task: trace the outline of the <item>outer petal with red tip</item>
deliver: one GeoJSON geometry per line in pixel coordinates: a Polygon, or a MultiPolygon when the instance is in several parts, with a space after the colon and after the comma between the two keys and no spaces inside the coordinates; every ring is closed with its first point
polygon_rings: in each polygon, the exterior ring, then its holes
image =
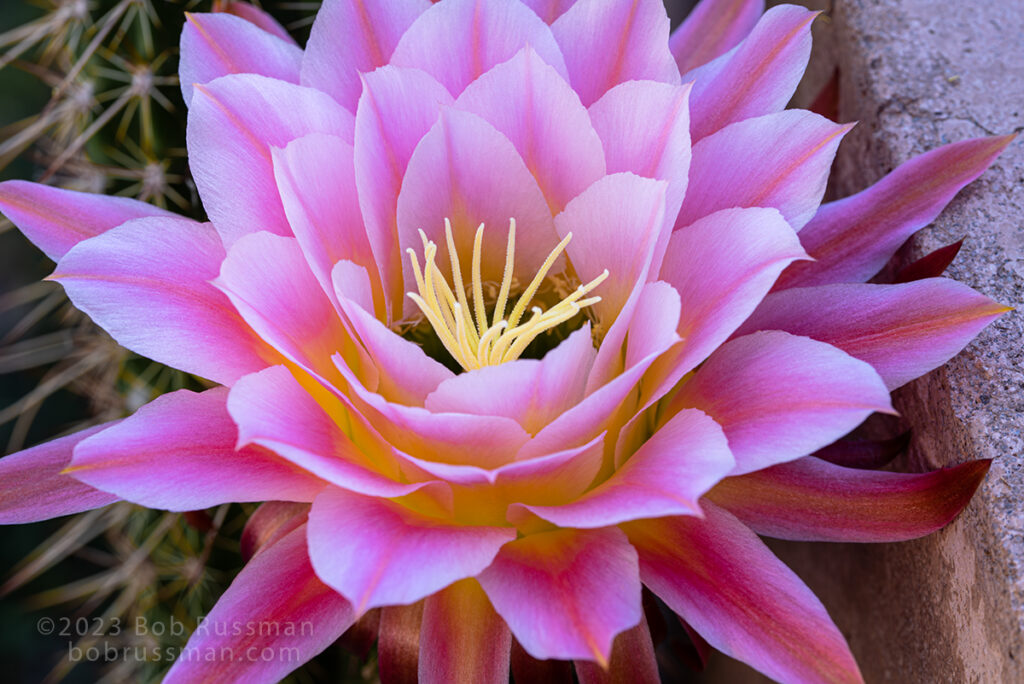
{"type": "Polygon", "coordinates": [[[728,510],[758,533],[771,537],[795,540],[845,542],[889,542],[906,540],[930,534],[946,525],[967,505],[989,469],[990,461],[980,460],[922,474],[913,474],[845,468],[811,456],[723,481],[708,495],[711,500],[728,510]]]}
{"type": "Polygon", "coordinates": [[[70,464],[74,447],[87,438],[117,423],[106,423],[11,454],[0,459],[0,524],[23,524],[86,511],[119,501],[116,495],[95,489],[63,471],[70,464]]]}
{"type": "Polygon", "coordinates": [[[777,288],[845,282],[866,281],[878,272],[907,238],[933,220],[962,187],[977,178],[1016,136],[981,138],[954,143],[929,151],[903,164],[869,188],[853,196],[824,205],[801,232],[801,242],[816,262],[792,266],[780,279],[777,288]]]}
{"type": "Polygon", "coordinates": [[[623,526],[639,554],[642,582],[715,648],[751,665],[774,680],[812,684],[858,683],[863,681],[845,640],[815,596],[793,572],[780,562],[754,533],[727,512],[705,501],[705,519],[686,516],[634,522],[623,526]]]}
{"type": "Polygon", "coordinates": [[[933,278],[899,285],[865,284],[841,284],[789,289],[769,295],[736,333],[740,335],[758,330],[781,330],[826,342],[872,365],[891,390],[944,364],[972,340],[984,327],[1009,308],[998,304],[961,283],[943,278],[933,278]]]}

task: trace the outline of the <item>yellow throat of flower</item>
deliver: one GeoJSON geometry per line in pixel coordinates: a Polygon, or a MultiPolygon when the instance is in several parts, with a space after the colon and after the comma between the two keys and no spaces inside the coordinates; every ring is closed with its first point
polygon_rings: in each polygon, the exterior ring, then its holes
{"type": "Polygon", "coordinates": [[[418,291],[408,293],[418,306],[449,353],[466,371],[486,366],[499,364],[516,359],[537,336],[574,317],[584,308],[600,301],[600,297],[583,298],[609,276],[607,270],[585,285],[581,285],[556,305],[545,311],[536,306],[529,310],[533,315],[526,321],[522,320],[534,296],[553,265],[572,238],[571,232],[551,252],[506,318],[505,314],[513,278],[516,224],[514,218],[510,220],[505,266],[497,299],[490,323],[485,308],[483,284],[481,278],[481,256],[484,225],[480,225],[476,231],[472,259],[471,291],[473,303],[472,311],[464,287],[461,267],[455,246],[450,221],[445,220],[445,233],[452,273],[453,291],[436,264],[437,245],[420,230],[424,253],[424,266],[422,271],[415,250],[408,249],[418,291]]]}

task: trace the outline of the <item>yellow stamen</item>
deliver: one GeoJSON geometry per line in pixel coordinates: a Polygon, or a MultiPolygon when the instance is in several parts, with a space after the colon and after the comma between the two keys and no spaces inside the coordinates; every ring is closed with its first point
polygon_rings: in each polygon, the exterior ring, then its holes
{"type": "Polygon", "coordinates": [[[546,311],[529,305],[545,278],[571,239],[573,234],[567,234],[549,255],[524,291],[506,320],[505,312],[513,280],[516,223],[512,218],[509,229],[504,272],[490,327],[485,309],[481,268],[484,225],[479,225],[474,238],[471,279],[472,309],[466,295],[460,262],[456,250],[450,222],[445,220],[445,236],[450,258],[454,292],[442,275],[436,263],[437,246],[420,230],[424,250],[424,264],[422,270],[414,250],[408,249],[418,293],[408,293],[434,329],[443,345],[457,362],[466,370],[503,363],[518,358],[532,341],[540,335],[577,315],[581,310],[600,301],[600,297],[583,298],[609,276],[607,270],[546,311]],[[533,315],[525,322],[520,322],[529,308],[533,315]]]}

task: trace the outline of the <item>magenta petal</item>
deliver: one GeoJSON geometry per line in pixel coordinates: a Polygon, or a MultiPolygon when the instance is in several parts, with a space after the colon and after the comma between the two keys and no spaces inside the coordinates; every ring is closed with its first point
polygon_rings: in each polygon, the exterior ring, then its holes
{"type": "Polygon", "coordinates": [[[401,605],[415,602],[461,579],[474,576],[489,565],[503,544],[515,538],[516,531],[510,528],[453,525],[441,520],[427,517],[387,500],[363,496],[332,487],[324,491],[314,502],[309,519],[310,558],[319,577],[352,602],[358,615],[376,606],[401,605]]]}
{"type": "Polygon", "coordinates": [[[400,69],[388,66],[364,75],[364,88],[356,114],[354,156],[359,202],[373,254],[380,270],[390,320],[401,320],[405,297],[401,276],[404,258],[398,247],[397,202],[409,160],[416,146],[437,120],[442,106],[452,103],[452,97],[443,86],[427,74],[416,69],[400,69]]]}
{"type": "Polygon", "coordinates": [[[589,106],[614,86],[629,80],[648,80],[679,84],[679,71],[668,46],[670,23],[662,0],[632,0],[628,2],[608,2],[604,0],[579,0],[550,27],[563,52],[571,83],[585,105],[589,106]]]}
{"type": "Polygon", "coordinates": [[[348,260],[367,270],[376,291],[380,292],[379,274],[363,222],[356,185],[352,145],[337,137],[317,134],[291,141],[286,148],[273,150],[273,164],[277,185],[290,226],[319,282],[331,299],[335,299],[331,271],[337,261],[348,260]]]}
{"type": "Polygon", "coordinates": [[[511,141],[544,192],[552,214],[556,214],[573,198],[605,174],[605,159],[601,141],[577,95],[557,71],[543,61],[531,47],[526,47],[510,60],[497,66],[469,85],[456,101],[455,107],[480,115],[511,141]]]}
{"type": "Polygon", "coordinates": [[[933,278],[895,285],[852,283],[788,289],[769,295],[736,334],[776,329],[826,342],[872,365],[891,390],[944,364],[972,340],[983,328],[1008,309],[962,284],[945,278],[933,278]]]}
{"type": "Polygon", "coordinates": [[[221,265],[220,276],[213,282],[226,294],[241,316],[260,336],[288,359],[324,376],[336,376],[331,356],[345,347],[350,338],[330,300],[313,275],[296,239],[263,232],[247,234],[236,242],[221,265]]]}
{"type": "Polygon", "coordinates": [[[53,261],[58,261],[76,244],[133,219],[149,217],[174,217],[171,213],[137,200],[73,191],[20,180],[12,180],[0,183],[0,211],[31,241],[53,261]]]}
{"type": "Polygon", "coordinates": [[[551,24],[575,4],[577,0],[522,0],[522,3],[529,7],[543,20],[547,23],[551,24]]]}
{"type": "Polygon", "coordinates": [[[812,684],[855,684],[863,681],[847,644],[818,599],[795,574],[779,561],[754,533],[728,513],[705,500],[705,519],[684,516],[631,523],[624,526],[639,554],[642,582],[714,647],[732,657],[745,662],[774,680],[812,684]]]}
{"type": "Polygon", "coordinates": [[[691,135],[694,142],[732,123],[782,110],[789,101],[802,77],[809,58],[811,45],[811,23],[818,13],[793,5],[781,5],[765,13],[749,35],[730,52],[707,64],[684,75],[683,81],[695,80],[691,98],[691,135]]]}
{"type": "Polygon", "coordinates": [[[497,615],[477,582],[473,580],[463,580],[427,598],[423,609],[418,670],[418,681],[422,684],[451,684],[455,682],[478,684],[508,684],[510,663],[511,635],[503,620],[497,615]]]}
{"type": "Polygon", "coordinates": [[[673,286],[682,299],[682,314],[678,331],[684,341],[672,375],[672,385],[719,347],[754,310],[769,291],[783,269],[797,259],[806,258],[795,232],[776,210],[759,208],[720,210],[672,234],[661,269],[660,278],[673,286]]]}
{"type": "Polygon", "coordinates": [[[583,399],[587,376],[595,356],[589,325],[585,325],[540,360],[522,359],[494,366],[488,366],[458,375],[444,381],[426,398],[425,407],[432,412],[457,412],[511,417],[533,434],[583,399]],[[495,392],[497,386],[501,391],[495,392]]]}
{"type": "Polygon", "coordinates": [[[228,391],[224,388],[215,388],[199,394],[183,390],[159,397],[116,425],[83,441],[76,447],[69,472],[82,481],[148,507],[180,511],[196,510],[226,503],[270,500],[311,501],[324,485],[320,479],[291,466],[273,454],[254,448],[236,450],[238,429],[226,410],[228,391]]]}
{"type": "Polygon", "coordinates": [[[246,19],[226,13],[186,13],[186,20],[181,37],[181,59],[179,69],[179,77],[186,106],[191,102],[194,85],[207,83],[221,76],[240,73],[253,73],[298,84],[303,51],[293,42],[268,32],[246,19]]]}
{"type": "Polygon", "coordinates": [[[270,147],[283,147],[292,140],[313,133],[324,133],[352,141],[354,117],[323,92],[254,74],[237,74],[222,77],[196,89],[188,116],[187,139],[190,167],[209,217],[228,245],[243,235],[262,230],[284,235],[291,234],[274,178],[270,147]]]}
{"type": "Polygon", "coordinates": [[[505,0],[449,0],[434,5],[420,16],[402,37],[392,55],[391,65],[421,69],[436,78],[456,97],[475,79],[493,67],[509,59],[529,44],[542,59],[567,78],[564,59],[550,28],[522,3],[505,0]]]}
{"type": "Polygon", "coordinates": [[[70,463],[73,450],[81,441],[110,427],[117,423],[105,423],[0,458],[0,524],[24,524],[82,512],[110,504],[120,499],[113,494],[98,490],[78,480],[72,475],[63,472],[70,463]]]}
{"type": "Polygon", "coordinates": [[[226,408],[238,426],[238,444],[254,444],[271,450],[302,471],[307,471],[339,487],[371,496],[403,497],[423,486],[403,484],[384,474],[398,476],[394,461],[381,463],[378,454],[365,454],[332,418],[297,381],[285,366],[276,366],[243,378],[231,389],[226,408]]]}
{"type": "Polygon", "coordinates": [[[637,624],[641,618],[641,587],[638,575],[636,553],[620,530],[608,528],[593,530],[559,530],[528,535],[505,545],[492,564],[477,577],[498,613],[505,620],[519,644],[534,658],[595,660],[604,666],[609,660],[614,636],[637,624]]]}
{"type": "Polygon", "coordinates": [[[573,503],[559,506],[522,506],[528,510],[560,527],[597,528],[637,519],[676,515],[701,515],[698,499],[734,468],[735,463],[722,428],[712,419],[700,411],[691,409],[679,412],[646,442],[607,480],[573,503]]]}
{"type": "Polygon", "coordinates": [[[714,502],[728,510],[759,534],[782,539],[839,542],[894,542],[925,536],[945,526],[967,505],[989,469],[990,460],[979,460],[922,474],[865,470],[841,467],[811,456],[741,476],[724,479],[709,495],[714,502]]]}
{"type": "Polygon", "coordinates": [[[194,632],[163,681],[167,684],[190,684],[194,682],[245,682],[253,684],[273,684],[329,646],[354,623],[355,616],[350,604],[318,579],[310,565],[306,542],[306,525],[302,525],[271,545],[263,547],[242,570],[194,632]],[[270,659],[261,654],[274,654],[270,659]]]}
{"type": "MultiPolygon", "coordinates": [[[[481,269],[483,281],[501,282],[505,264],[505,250],[510,217],[516,220],[515,272],[522,282],[528,282],[558,242],[550,210],[541,189],[512,143],[489,123],[473,113],[452,109],[444,112],[436,125],[423,137],[410,159],[398,200],[398,227],[406,283],[415,283],[406,249],[414,249],[422,263],[423,247],[419,230],[440,246],[438,260],[443,272],[450,273],[445,244],[445,219],[450,219],[456,247],[464,263],[468,263],[477,226],[483,222],[486,228],[481,269]]],[[[469,270],[467,266],[462,271],[468,282],[469,270]]]]}
{"type": "Polygon", "coordinates": [[[334,97],[342,105],[354,113],[362,90],[361,74],[387,64],[400,38],[412,24],[431,4],[427,0],[326,0],[317,13],[302,63],[302,84],[316,88],[334,97]]]}
{"type": "MultiPolygon", "coordinates": [[[[666,181],[666,221],[673,225],[686,191],[691,157],[688,105],[690,85],[679,86],[651,81],[629,81],[611,89],[589,108],[590,116],[604,146],[609,173],[629,171],[641,176],[666,181]]],[[[664,246],[654,258],[657,263],[664,246]]]]}
{"type": "Polygon", "coordinates": [[[268,13],[245,0],[228,0],[221,4],[217,11],[234,15],[240,17],[266,31],[292,44],[298,45],[294,39],[281,24],[268,13]]]}
{"type": "Polygon", "coordinates": [[[265,367],[272,352],[235,313],[229,300],[208,282],[215,277],[225,254],[219,237],[211,226],[179,218],[147,218],[134,220],[76,245],[61,259],[52,278],[61,282],[73,303],[112,335],[120,344],[149,358],[227,385],[242,375],[265,367]]]}
{"type": "Polygon", "coordinates": [[[639,290],[647,279],[654,248],[664,230],[663,223],[667,183],[627,173],[617,173],[602,178],[569,203],[565,210],[555,218],[555,227],[562,238],[572,232],[573,237],[566,249],[578,277],[584,284],[608,271],[610,276],[593,293],[603,298],[593,306],[594,314],[607,331],[635,290],[639,290]],[[623,226],[630,226],[629,230],[622,230],[623,226]]]}
{"type": "Polygon", "coordinates": [[[777,331],[755,333],[730,341],[709,357],[692,378],[686,382],[673,400],[672,407],[695,407],[707,413],[723,427],[736,462],[733,474],[741,474],[807,455],[848,433],[874,411],[892,412],[889,395],[882,380],[869,365],[827,344],[777,331]]]}
{"type": "Polygon", "coordinates": [[[818,115],[800,110],[787,111],[741,121],[707,137],[694,145],[689,184],[676,224],[677,230],[717,210],[738,207],[769,207],[778,209],[793,228],[798,231],[815,215],[823,195],[834,156],[839,144],[852,125],[838,125],[818,115]]]}
{"type": "Polygon", "coordinates": [[[903,164],[869,188],[855,195],[823,206],[801,233],[801,239],[809,254],[817,260],[813,263],[794,265],[780,279],[778,288],[867,280],[878,272],[907,238],[933,220],[960,189],[980,175],[1016,136],[981,138],[949,144],[918,156],[903,164]]]}
{"type": "Polygon", "coordinates": [[[729,51],[750,33],[764,12],[764,0],[701,0],[677,29],[672,32],[669,45],[681,73],[685,74],[729,51]]]}

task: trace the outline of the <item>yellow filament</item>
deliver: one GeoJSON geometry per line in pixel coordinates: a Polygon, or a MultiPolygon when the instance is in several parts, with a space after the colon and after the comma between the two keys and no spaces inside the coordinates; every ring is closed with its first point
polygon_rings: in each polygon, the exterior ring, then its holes
{"type": "Polygon", "coordinates": [[[573,236],[570,232],[551,252],[516,303],[506,320],[505,311],[513,280],[516,223],[512,218],[509,228],[505,267],[493,316],[489,325],[485,309],[481,267],[484,224],[479,225],[474,238],[471,279],[472,310],[463,285],[462,271],[450,223],[445,220],[445,236],[449,253],[454,291],[442,275],[436,263],[437,246],[420,230],[424,251],[424,263],[422,271],[415,251],[408,249],[418,292],[408,293],[434,329],[443,345],[457,362],[466,370],[503,363],[518,358],[536,337],[570,319],[583,309],[600,301],[600,297],[583,298],[609,276],[607,270],[546,311],[529,305],[548,273],[573,236]],[[533,313],[527,321],[521,322],[528,309],[533,313]]]}

